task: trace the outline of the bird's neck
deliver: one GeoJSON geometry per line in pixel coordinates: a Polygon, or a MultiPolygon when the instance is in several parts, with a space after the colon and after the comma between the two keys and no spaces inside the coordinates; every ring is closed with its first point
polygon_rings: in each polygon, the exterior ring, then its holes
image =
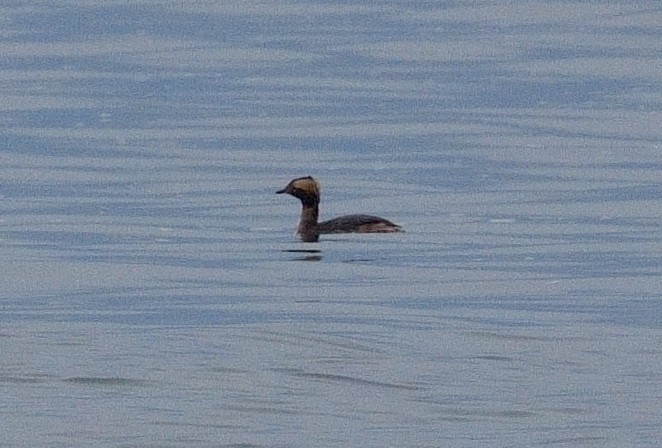
{"type": "Polygon", "coordinates": [[[302,209],[297,233],[299,234],[304,242],[313,242],[318,240],[319,236],[318,222],[319,212],[319,206],[318,202],[302,202],[302,209]]]}

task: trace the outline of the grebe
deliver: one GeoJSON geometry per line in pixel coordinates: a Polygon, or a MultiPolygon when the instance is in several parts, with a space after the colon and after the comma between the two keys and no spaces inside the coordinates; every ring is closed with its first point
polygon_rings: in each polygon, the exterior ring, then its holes
{"type": "Polygon", "coordinates": [[[314,178],[308,176],[292,180],[286,187],[276,192],[276,194],[287,193],[299,199],[302,204],[302,210],[297,232],[304,242],[317,242],[320,234],[345,233],[389,233],[402,231],[401,227],[385,219],[371,215],[357,214],[344,216],[318,223],[320,196],[321,198],[321,186],[314,178]]]}

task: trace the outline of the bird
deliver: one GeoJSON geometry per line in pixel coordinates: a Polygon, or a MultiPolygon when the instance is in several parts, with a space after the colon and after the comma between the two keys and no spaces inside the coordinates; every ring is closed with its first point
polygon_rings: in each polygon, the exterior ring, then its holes
{"type": "Polygon", "coordinates": [[[301,201],[302,209],[297,232],[303,242],[318,242],[320,234],[351,233],[384,233],[403,232],[402,227],[380,217],[363,214],[355,214],[343,216],[318,223],[319,213],[319,206],[321,198],[321,184],[311,176],[307,176],[294,179],[288,183],[286,187],[275,192],[278,194],[288,194],[297,198],[301,201]]]}

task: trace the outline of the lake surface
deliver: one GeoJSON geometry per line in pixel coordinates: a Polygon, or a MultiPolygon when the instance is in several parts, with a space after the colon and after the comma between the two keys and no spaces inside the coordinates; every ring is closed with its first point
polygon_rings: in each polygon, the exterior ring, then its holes
{"type": "Polygon", "coordinates": [[[662,439],[662,140],[662,8],[649,2],[348,2],[58,1],[45,3],[13,2],[0,7],[0,351],[1,447],[475,447],[480,446],[657,447],[662,439]],[[299,212],[298,200],[273,194],[292,178],[311,174],[323,183],[322,219],[358,212],[379,214],[405,227],[406,233],[387,235],[326,235],[317,243],[300,243],[294,234],[299,212]]]}

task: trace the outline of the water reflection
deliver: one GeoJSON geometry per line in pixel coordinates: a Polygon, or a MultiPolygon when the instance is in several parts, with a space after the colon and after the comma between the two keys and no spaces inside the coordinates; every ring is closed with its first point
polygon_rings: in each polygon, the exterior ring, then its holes
{"type": "Polygon", "coordinates": [[[321,250],[311,249],[290,249],[282,251],[287,253],[304,254],[308,254],[297,257],[290,258],[290,261],[321,261],[323,257],[321,250]]]}

